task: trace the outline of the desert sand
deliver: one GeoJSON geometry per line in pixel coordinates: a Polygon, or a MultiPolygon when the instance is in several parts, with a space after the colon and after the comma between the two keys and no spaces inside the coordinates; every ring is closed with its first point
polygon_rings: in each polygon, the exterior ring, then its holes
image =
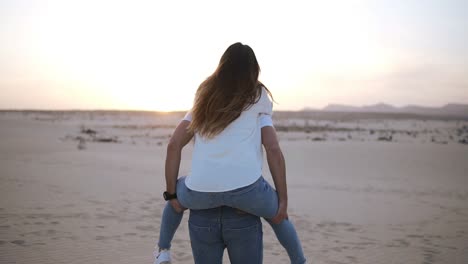
{"type": "MultiPolygon", "coordinates": [[[[468,263],[468,144],[468,120],[409,115],[329,114],[283,112],[275,114],[275,123],[286,160],[289,196],[289,214],[297,229],[309,263],[358,263],[362,264],[421,263],[468,263]]],[[[1,111],[0,120],[0,263],[32,263],[37,264],[72,263],[153,263],[152,252],[157,240],[163,204],[165,148],[173,128],[185,113],[78,111],[1,111]]],[[[193,263],[187,225],[187,212],[173,242],[174,263],[193,263]]],[[[288,263],[287,255],[277,241],[270,227],[264,221],[264,263],[288,263]]],[[[192,147],[188,146],[183,153],[181,176],[189,172],[192,147]]],[[[272,182],[265,162],[264,176],[272,182]]]]}

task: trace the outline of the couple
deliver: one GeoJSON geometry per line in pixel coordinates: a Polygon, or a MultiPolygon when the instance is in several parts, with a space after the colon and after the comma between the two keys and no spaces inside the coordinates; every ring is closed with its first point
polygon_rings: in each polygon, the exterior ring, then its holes
{"type": "MultiPolygon", "coordinates": [[[[191,209],[189,223],[198,216],[210,215],[209,209],[214,210],[221,208],[235,208],[252,215],[265,218],[272,227],[280,243],[286,250],[292,263],[305,263],[302,247],[294,227],[288,219],[287,208],[288,203],[285,162],[272,121],[272,110],[271,93],[258,79],[260,70],[255,54],[250,47],[241,43],[230,45],[221,58],[216,71],[201,84],[196,93],[193,107],[175,129],[168,145],[165,167],[166,189],[164,197],[167,202],[162,217],[158,247],[160,251],[155,263],[170,263],[170,244],[183,216],[183,211],[187,208],[191,209]],[[190,176],[178,178],[182,148],[195,137],[190,176]],[[266,157],[276,190],[262,177],[263,149],[265,149],[266,157]]],[[[219,263],[215,261],[207,263],[219,263]]]]}

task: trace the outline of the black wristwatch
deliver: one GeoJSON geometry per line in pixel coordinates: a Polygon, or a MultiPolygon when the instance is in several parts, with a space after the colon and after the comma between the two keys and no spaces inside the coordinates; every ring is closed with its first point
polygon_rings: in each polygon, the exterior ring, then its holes
{"type": "Polygon", "coordinates": [[[167,201],[172,199],[176,199],[177,198],[177,194],[176,193],[172,194],[171,194],[166,191],[163,194],[164,199],[167,201]]]}

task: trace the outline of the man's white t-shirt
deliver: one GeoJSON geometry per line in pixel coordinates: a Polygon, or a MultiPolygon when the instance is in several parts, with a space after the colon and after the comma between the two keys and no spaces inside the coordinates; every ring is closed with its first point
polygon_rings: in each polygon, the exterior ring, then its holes
{"type": "MultiPolygon", "coordinates": [[[[261,140],[261,128],[265,126],[273,126],[272,121],[272,103],[265,89],[262,89],[262,93],[258,102],[251,106],[246,110],[242,112],[240,116],[230,124],[219,134],[211,139],[204,138],[195,132],[195,143],[192,158],[192,164],[191,171],[185,181],[186,186],[191,190],[205,192],[223,192],[247,186],[258,180],[262,173],[263,155],[261,140]]],[[[191,121],[191,114],[189,111],[183,120],[191,121]]]]}

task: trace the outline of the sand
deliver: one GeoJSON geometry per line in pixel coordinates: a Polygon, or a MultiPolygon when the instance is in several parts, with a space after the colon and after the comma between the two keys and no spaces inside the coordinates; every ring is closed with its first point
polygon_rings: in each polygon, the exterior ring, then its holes
{"type": "MultiPolygon", "coordinates": [[[[326,115],[313,117],[296,113],[283,113],[275,116],[287,165],[290,219],[295,223],[309,263],[468,263],[468,145],[463,143],[468,135],[468,121],[408,116],[354,116],[350,119],[326,115]]],[[[59,112],[3,111],[0,115],[0,263],[152,263],[152,252],[158,237],[160,219],[164,203],[161,194],[165,187],[163,174],[166,144],[175,125],[184,113],[163,114],[142,112],[59,112]]],[[[173,242],[174,263],[193,263],[188,232],[186,214],[173,242]]],[[[264,222],[264,263],[288,263],[286,254],[277,241],[268,224],[264,222]]],[[[183,153],[181,175],[189,172],[192,147],[188,146],[183,153]]],[[[266,168],[265,178],[272,180],[266,168]]]]}

